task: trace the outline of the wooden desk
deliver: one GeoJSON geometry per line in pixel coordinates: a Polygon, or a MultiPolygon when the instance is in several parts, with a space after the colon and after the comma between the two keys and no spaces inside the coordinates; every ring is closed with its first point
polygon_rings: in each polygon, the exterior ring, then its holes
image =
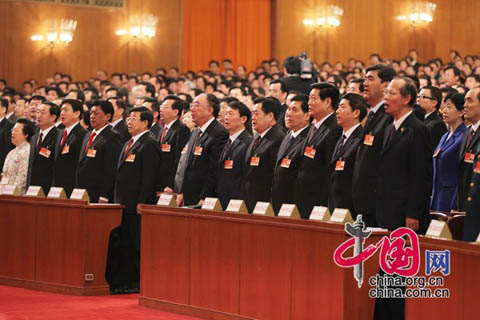
{"type": "MultiPolygon", "coordinates": [[[[359,290],[351,268],[342,269],[333,262],[333,252],[342,242],[350,238],[345,232],[343,225],[336,224],[220,212],[141,205],[142,223],[141,289],[140,304],[173,312],[211,319],[316,319],[373,319],[374,300],[368,297],[368,278],[375,275],[379,268],[377,254],[365,263],[364,286],[359,290]]],[[[378,241],[381,235],[370,235],[366,245],[378,241]]]]}
{"type": "Polygon", "coordinates": [[[406,299],[406,318],[411,320],[422,319],[435,319],[439,320],[462,319],[468,320],[473,319],[478,319],[478,312],[477,305],[478,297],[477,293],[480,286],[480,245],[459,241],[434,239],[421,236],[420,239],[421,263],[419,275],[425,275],[425,250],[442,251],[446,249],[450,250],[450,276],[444,276],[439,272],[432,273],[430,276],[442,276],[445,282],[443,287],[450,289],[450,298],[446,299],[432,298],[434,299],[406,299]]]}
{"type": "Polygon", "coordinates": [[[108,240],[111,230],[120,224],[123,206],[117,205],[103,205],[89,204],[85,201],[76,200],[17,197],[1,195],[0,200],[0,274],[0,284],[16,286],[53,292],[80,295],[90,295],[105,294],[110,291],[105,280],[105,271],[108,240]],[[93,275],[93,280],[86,280],[87,275],[93,275]]]}

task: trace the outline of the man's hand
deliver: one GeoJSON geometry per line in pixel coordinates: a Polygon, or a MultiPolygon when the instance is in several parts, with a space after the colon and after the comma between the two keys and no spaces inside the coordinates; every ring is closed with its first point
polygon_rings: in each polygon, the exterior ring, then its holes
{"type": "Polygon", "coordinates": [[[173,189],[172,189],[169,187],[165,187],[164,189],[164,193],[172,194],[173,193],[173,189]]]}
{"type": "Polygon", "coordinates": [[[183,195],[183,193],[181,193],[177,195],[176,202],[178,207],[184,206],[183,195]]]}
{"type": "Polygon", "coordinates": [[[199,200],[198,205],[204,206],[203,205],[205,200],[204,199],[200,199],[202,200],[199,200]]]}
{"type": "Polygon", "coordinates": [[[406,227],[407,227],[416,231],[419,229],[419,220],[414,218],[408,217],[406,217],[406,227]]]}

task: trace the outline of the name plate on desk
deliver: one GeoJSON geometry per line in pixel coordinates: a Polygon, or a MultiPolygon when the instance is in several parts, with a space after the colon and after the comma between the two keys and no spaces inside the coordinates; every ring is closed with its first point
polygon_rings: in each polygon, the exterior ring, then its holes
{"type": "Polygon", "coordinates": [[[70,199],[79,200],[85,200],[90,203],[90,199],[88,193],[86,189],[74,189],[71,194],[70,199]]]}
{"type": "Polygon", "coordinates": [[[211,198],[207,197],[207,199],[206,197],[202,206],[202,210],[209,210],[222,211],[222,208],[219,200],[217,199],[219,198],[211,198]]]}
{"type": "Polygon", "coordinates": [[[476,244],[480,244],[480,232],[478,236],[476,239],[476,244]]]}
{"type": "Polygon", "coordinates": [[[44,198],[45,196],[45,195],[41,186],[30,186],[27,191],[25,195],[25,196],[32,197],[40,197],[44,198]]]}
{"type": "Polygon", "coordinates": [[[330,222],[338,223],[342,223],[344,224],[347,222],[353,223],[354,222],[350,213],[348,209],[346,209],[336,208],[333,213],[330,219],[330,222]]]}
{"type": "Polygon", "coordinates": [[[227,212],[240,213],[248,213],[245,203],[243,200],[233,199],[231,199],[225,211],[227,212]]]}
{"type": "Polygon", "coordinates": [[[263,215],[270,216],[274,216],[274,212],[272,207],[270,203],[268,202],[266,202],[258,201],[253,211],[253,214],[263,215]]]}
{"type": "Polygon", "coordinates": [[[157,203],[157,205],[164,206],[176,207],[176,196],[173,194],[161,193],[157,203]]]}
{"type": "Polygon", "coordinates": [[[447,224],[447,222],[438,220],[432,219],[426,233],[426,236],[430,237],[446,239],[451,240],[452,236],[449,228],[447,224]]]}
{"type": "Polygon", "coordinates": [[[5,195],[20,196],[20,191],[18,187],[19,186],[13,185],[4,185],[3,187],[2,194],[5,195]]]}
{"type": "Polygon", "coordinates": [[[330,213],[327,207],[319,206],[314,206],[310,215],[309,220],[320,221],[328,221],[332,218],[331,217],[330,213]]]}
{"type": "Polygon", "coordinates": [[[280,209],[279,213],[278,214],[279,217],[286,217],[291,218],[300,219],[300,215],[297,206],[294,204],[283,204],[280,209]]]}
{"type": "Polygon", "coordinates": [[[62,199],[66,199],[66,195],[64,189],[61,187],[51,187],[47,196],[47,198],[53,198],[62,199]]]}

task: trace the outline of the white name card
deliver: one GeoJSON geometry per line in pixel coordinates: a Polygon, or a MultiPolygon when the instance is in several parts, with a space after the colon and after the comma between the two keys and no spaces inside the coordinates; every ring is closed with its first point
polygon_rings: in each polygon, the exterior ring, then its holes
{"type": "Polygon", "coordinates": [[[88,193],[86,189],[74,189],[71,194],[70,199],[79,200],[85,200],[90,203],[90,199],[88,193]]]}
{"type": "Polygon", "coordinates": [[[41,186],[30,186],[27,191],[25,195],[25,196],[32,197],[40,197],[44,198],[45,196],[45,195],[41,186]]]}
{"type": "Polygon", "coordinates": [[[321,206],[314,206],[310,215],[309,220],[320,221],[328,221],[332,218],[331,217],[330,213],[327,207],[321,206]]]}
{"type": "Polygon", "coordinates": [[[231,199],[225,211],[227,212],[240,213],[248,213],[247,210],[245,203],[243,200],[233,199],[231,199]]]}
{"type": "Polygon", "coordinates": [[[4,185],[3,187],[2,194],[5,195],[20,196],[20,191],[18,187],[19,186],[13,185],[4,185]]]}
{"type": "Polygon", "coordinates": [[[426,233],[426,236],[430,237],[446,239],[451,240],[452,236],[449,228],[447,224],[447,222],[438,220],[432,219],[426,233]]]}
{"type": "Polygon", "coordinates": [[[348,209],[336,208],[333,213],[331,217],[330,222],[339,223],[343,223],[343,224],[347,222],[353,223],[354,222],[348,209]]]}
{"type": "Polygon", "coordinates": [[[159,198],[157,204],[158,205],[163,206],[167,206],[176,207],[176,196],[173,194],[162,193],[159,198]]]}
{"type": "Polygon", "coordinates": [[[51,187],[47,196],[47,198],[53,198],[62,199],[66,199],[66,195],[64,189],[61,187],[51,187]]]}
{"type": "Polygon", "coordinates": [[[264,202],[258,201],[253,211],[253,214],[263,215],[270,216],[274,216],[274,212],[272,207],[270,203],[268,202],[264,202]]]}
{"type": "Polygon", "coordinates": [[[300,219],[300,215],[297,206],[294,204],[283,204],[280,209],[279,213],[278,214],[279,217],[286,217],[291,218],[300,219]]]}
{"type": "Polygon", "coordinates": [[[477,238],[476,241],[477,244],[480,244],[480,233],[479,233],[477,238]]]}
{"type": "Polygon", "coordinates": [[[219,200],[217,199],[219,198],[211,198],[207,197],[207,199],[206,197],[202,206],[202,210],[209,210],[222,211],[222,208],[219,200]]]}

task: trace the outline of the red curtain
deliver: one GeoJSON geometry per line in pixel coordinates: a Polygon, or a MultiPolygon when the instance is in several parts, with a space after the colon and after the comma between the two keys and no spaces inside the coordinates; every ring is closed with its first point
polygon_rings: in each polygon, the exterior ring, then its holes
{"type": "Polygon", "coordinates": [[[226,58],[230,58],[235,66],[242,64],[246,66],[247,70],[251,70],[258,66],[262,60],[271,58],[271,0],[184,0],[183,11],[182,49],[183,71],[192,70],[196,71],[208,69],[208,62],[213,59],[220,61],[226,58]]]}

